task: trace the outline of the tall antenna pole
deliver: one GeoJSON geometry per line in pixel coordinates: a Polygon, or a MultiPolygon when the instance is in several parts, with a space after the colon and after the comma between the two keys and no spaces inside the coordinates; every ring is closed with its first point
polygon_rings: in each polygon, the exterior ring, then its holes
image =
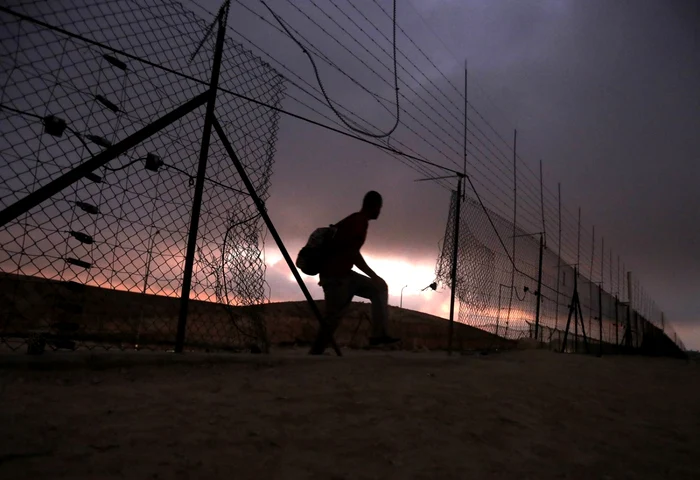
{"type": "Polygon", "coordinates": [[[593,281],[594,256],[595,252],[595,225],[593,225],[592,228],[592,245],[591,258],[589,274],[589,278],[590,282],[589,283],[593,281]]]}
{"type": "Polygon", "coordinates": [[[581,209],[579,206],[578,211],[578,229],[577,250],[577,261],[576,263],[580,271],[580,250],[581,228],[581,209]]]}
{"type": "Polygon", "coordinates": [[[613,257],[612,248],[610,248],[609,251],[609,292],[612,296],[613,292],[613,257]]]}
{"type": "Polygon", "coordinates": [[[512,245],[513,271],[514,273],[515,267],[516,255],[515,250],[516,240],[517,208],[517,161],[516,163],[517,155],[517,129],[514,129],[513,163],[513,177],[514,181],[513,188],[513,236],[512,245]]]}
{"type": "MultiPolygon", "coordinates": [[[[459,231],[461,211],[461,204],[462,196],[466,194],[466,187],[463,192],[462,185],[463,179],[461,176],[458,180],[458,186],[456,194],[453,249],[451,276],[451,292],[449,321],[448,344],[448,355],[452,355],[452,351],[454,331],[455,300],[457,285],[457,267],[459,252],[459,231]]],[[[465,58],[464,83],[464,117],[463,140],[463,172],[466,177],[467,159],[467,109],[468,105],[467,96],[467,61],[465,58]]]]}
{"type": "Polygon", "coordinates": [[[514,283],[516,264],[516,233],[517,199],[517,181],[516,172],[517,130],[514,130],[513,162],[514,171],[513,173],[514,183],[513,190],[514,188],[513,207],[513,223],[512,246],[512,267],[511,282],[507,317],[506,334],[510,324],[510,317],[512,306],[513,295],[515,287],[514,283]]]}
{"type": "Polygon", "coordinates": [[[604,263],[605,259],[604,252],[604,245],[605,247],[604,241],[604,237],[601,237],[601,288],[604,284],[604,263]]]}
{"type": "Polygon", "coordinates": [[[448,338],[448,355],[452,355],[452,348],[454,328],[455,299],[457,287],[457,268],[458,258],[460,217],[461,215],[460,203],[462,195],[462,183],[463,179],[460,177],[458,181],[458,186],[455,198],[454,238],[453,243],[453,249],[451,271],[451,287],[450,312],[448,338]]]}
{"type": "Polygon", "coordinates": [[[590,266],[589,275],[589,333],[592,332],[592,320],[593,312],[592,308],[593,298],[593,269],[594,265],[595,243],[595,226],[592,226],[592,246],[590,266]]]}
{"type": "Polygon", "coordinates": [[[562,238],[561,215],[561,183],[558,183],[558,242],[557,265],[557,287],[556,291],[555,314],[555,331],[558,327],[558,321],[559,299],[560,280],[561,266],[561,244],[562,238]]]}
{"type": "Polygon", "coordinates": [[[544,201],[543,190],[543,164],[540,158],[540,190],[541,208],[542,226],[542,230],[544,238],[544,243],[545,249],[547,244],[546,234],[545,213],[544,201]]]}
{"type": "Polygon", "coordinates": [[[517,164],[516,160],[517,156],[517,129],[514,129],[514,136],[513,159],[513,173],[514,183],[513,190],[514,188],[513,207],[513,225],[514,229],[513,238],[513,260],[515,260],[515,230],[517,215],[517,164]]]}
{"type": "MultiPolygon", "coordinates": [[[[464,165],[463,172],[466,176],[467,166],[467,120],[468,98],[468,91],[467,68],[467,61],[465,58],[464,84],[464,136],[463,140],[464,148],[463,155],[464,165]]],[[[463,192],[466,193],[466,187],[463,192]]]]}

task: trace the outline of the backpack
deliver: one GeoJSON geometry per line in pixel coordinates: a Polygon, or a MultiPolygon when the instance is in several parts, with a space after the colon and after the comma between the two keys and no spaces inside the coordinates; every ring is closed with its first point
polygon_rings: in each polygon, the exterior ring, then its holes
{"type": "Polygon", "coordinates": [[[305,246],[298,253],[295,265],[305,274],[311,276],[318,275],[330,252],[331,242],[335,235],[337,228],[334,224],[328,227],[318,228],[312,232],[305,246]]]}

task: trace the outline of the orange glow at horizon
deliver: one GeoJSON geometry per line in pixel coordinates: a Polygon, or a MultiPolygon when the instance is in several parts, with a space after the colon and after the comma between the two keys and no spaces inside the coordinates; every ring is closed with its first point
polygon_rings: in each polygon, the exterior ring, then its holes
{"type": "MultiPolygon", "coordinates": [[[[449,292],[434,291],[429,288],[422,290],[434,281],[435,277],[434,268],[435,264],[433,259],[421,259],[417,261],[409,261],[404,258],[379,255],[372,253],[362,254],[370,267],[387,282],[389,289],[389,301],[390,305],[398,306],[403,301],[403,307],[444,318],[448,318],[450,309],[449,292]]],[[[284,261],[280,252],[275,249],[265,252],[265,263],[269,269],[284,261]]],[[[299,271],[302,278],[310,287],[318,284],[318,277],[307,276],[299,271]]],[[[292,272],[287,271],[284,277],[289,283],[297,283],[292,272]]],[[[271,302],[287,301],[292,299],[277,297],[273,288],[271,302]]],[[[301,300],[302,296],[300,291],[293,299],[301,300]]],[[[354,301],[366,301],[356,297],[354,301]]],[[[361,273],[358,269],[354,268],[356,272],[361,273]]]]}
{"type": "MultiPolygon", "coordinates": [[[[369,266],[388,283],[389,291],[389,304],[398,307],[401,301],[405,308],[447,319],[450,311],[450,289],[434,291],[429,288],[421,290],[434,281],[434,261],[426,259],[412,262],[404,258],[369,254],[363,254],[369,266]]],[[[526,328],[528,322],[534,322],[534,312],[512,306],[509,314],[507,302],[499,308],[491,305],[480,311],[472,311],[468,313],[472,320],[477,319],[479,324],[505,327],[526,328]]],[[[266,253],[266,265],[271,268],[283,260],[282,255],[276,251],[266,253]]],[[[303,280],[310,286],[318,284],[318,277],[308,276],[299,272],[303,280]]],[[[455,321],[459,320],[459,300],[455,298],[455,321]]],[[[291,283],[297,283],[294,275],[290,272],[284,276],[291,283]]],[[[271,302],[291,300],[276,297],[273,290],[271,302]]],[[[300,300],[302,296],[300,291],[294,298],[300,300]]],[[[355,297],[354,301],[365,302],[362,298],[355,297]]]]}

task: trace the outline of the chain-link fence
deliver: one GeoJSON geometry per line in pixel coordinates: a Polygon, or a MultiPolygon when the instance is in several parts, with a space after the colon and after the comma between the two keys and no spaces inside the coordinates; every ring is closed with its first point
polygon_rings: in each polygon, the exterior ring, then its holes
{"type": "MultiPolygon", "coordinates": [[[[263,254],[265,212],[278,127],[278,110],[287,81],[265,62],[217,32],[225,31],[224,14],[209,24],[173,0],[58,0],[53,2],[13,0],[0,8],[0,344],[11,347],[50,345],[55,348],[102,345],[126,348],[177,348],[186,339],[187,348],[267,349],[268,341],[264,323],[254,306],[268,301],[263,254]],[[217,120],[209,143],[213,117],[217,120]]],[[[561,232],[556,251],[549,246],[544,229],[544,201],[542,234],[517,227],[528,223],[505,218],[468,191],[458,211],[454,194],[436,277],[444,284],[451,285],[456,212],[461,217],[456,260],[457,320],[506,338],[535,337],[558,348],[623,348],[653,351],[683,350],[683,344],[637,283],[630,285],[611,258],[590,251],[590,262],[563,260],[561,232]]],[[[416,156],[389,149],[398,158],[456,173],[416,156]]],[[[480,140],[468,132],[465,101],[465,150],[480,140]]],[[[482,146],[498,158],[503,153],[485,137],[482,146]]],[[[296,278],[312,305],[301,278],[296,278]]],[[[420,170],[430,178],[432,170],[420,170]]]]}
{"type": "MultiPolygon", "coordinates": [[[[100,345],[127,348],[173,348],[180,318],[188,241],[195,207],[200,208],[192,270],[189,308],[185,310],[187,348],[266,348],[264,322],[247,307],[268,301],[262,245],[264,221],[220,137],[211,134],[200,202],[195,197],[205,121],[205,103],[215,67],[217,30],[174,1],[129,0],[13,1],[0,8],[0,205],[3,221],[0,230],[0,339],[5,346],[18,349],[28,341],[57,348],[100,345]],[[90,159],[103,158],[150,126],[159,124],[160,129],[134,143],[102,166],[81,176],[35,205],[25,203],[90,159]],[[190,112],[163,123],[164,116],[191,103],[202,98],[190,112]]],[[[261,201],[268,197],[279,115],[272,107],[279,105],[284,93],[283,76],[233,41],[224,40],[214,113],[261,201]],[[251,102],[226,92],[237,92],[262,103],[251,102]]]]}
{"type": "Polygon", "coordinates": [[[510,339],[535,338],[557,350],[600,352],[638,351],[653,354],[676,355],[686,350],[671,326],[661,317],[656,318],[640,307],[639,298],[641,294],[638,284],[629,285],[617,271],[618,282],[613,280],[614,263],[601,254],[597,258],[601,263],[601,276],[608,272],[610,278],[609,285],[618,289],[616,294],[606,291],[602,282],[593,282],[581,272],[581,266],[566,263],[557,252],[547,247],[545,233],[526,232],[482,204],[479,198],[466,195],[458,203],[457,192],[453,192],[444,240],[436,271],[437,278],[444,285],[450,288],[455,236],[455,215],[460,211],[456,263],[457,267],[455,297],[459,305],[455,320],[510,339]]]}

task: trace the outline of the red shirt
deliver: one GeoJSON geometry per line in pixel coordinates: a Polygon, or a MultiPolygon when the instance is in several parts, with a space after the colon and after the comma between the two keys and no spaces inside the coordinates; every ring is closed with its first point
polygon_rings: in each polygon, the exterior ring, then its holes
{"type": "Polygon", "coordinates": [[[347,217],[336,224],[337,230],[334,238],[331,244],[331,252],[321,272],[322,276],[342,276],[350,273],[355,263],[355,259],[366,239],[368,229],[369,221],[368,217],[362,212],[356,212],[347,217]]]}

